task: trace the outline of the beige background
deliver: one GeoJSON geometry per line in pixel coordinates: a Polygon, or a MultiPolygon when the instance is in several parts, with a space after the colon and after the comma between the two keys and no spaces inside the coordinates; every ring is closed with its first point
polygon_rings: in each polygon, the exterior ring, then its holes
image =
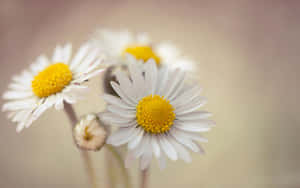
{"type": "MultiPolygon", "coordinates": [[[[210,100],[205,109],[214,113],[213,119],[217,122],[217,127],[207,134],[209,142],[204,145],[206,156],[193,155],[193,161],[190,165],[183,162],[169,162],[166,170],[160,171],[153,162],[150,186],[179,188],[184,187],[205,187],[209,188],[226,187],[300,187],[300,151],[299,82],[300,64],[299,60],[300,44],[300,4],[295,1],[238,1],[234,3],[205,1],[68,1],[0,0],[0,91],[4,92],[12,75],[18,73],[25,68],[40,54],[46,52],[49,56],[56,44],[71,41],[76,47],[90,36],[96,28],[128,29],[135,32],[146,31],[157,41],[170,40],[177,44],[188,55],[198,62],[199,80],[204,89],[204,95],[210,100]]],[[[64,113],[50,110],[29,129],[24,130],[20,135],[15,132],[15,125],[8,121],[3,113],[0,114],[0,188],[39,188],[66,187],[79,188],[86,187],[86,181],[77,149],[72,145],[70,129],[64,113]]],[[[100,78],[95,78],[92,84],[94,92],[87,101],[76,104],[76,111],[80,114],[102,110],[104,106],[100,96],[100,78]]],[[[104,151],[91,154],[96,165],[99,187],[105,187],[105,167],[103,159],[104,151]]],[[[136,171],[133,166],[130,174],[135,178],[136,171]]]]}

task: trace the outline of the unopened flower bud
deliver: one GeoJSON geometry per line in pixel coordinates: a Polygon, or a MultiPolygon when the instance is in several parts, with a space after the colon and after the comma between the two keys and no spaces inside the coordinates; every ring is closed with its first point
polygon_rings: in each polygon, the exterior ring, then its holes
{"type": "Polygon", "coordinates": [[[100,121],[95,114],[88,114],[80,119],[80,120],[74,128],[73,133],[75,142],[79,148],[87,150],[91,150],[96,151],[101,149],[101,148],[105,143],[107,136],[107,132],[106,128],[102,125],[100,121]]]}

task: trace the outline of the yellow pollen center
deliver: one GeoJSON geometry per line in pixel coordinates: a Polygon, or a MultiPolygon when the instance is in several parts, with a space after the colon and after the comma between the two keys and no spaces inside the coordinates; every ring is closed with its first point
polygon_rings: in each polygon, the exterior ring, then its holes
{"type": "Polygon", "coordinates": [[[140,126],[147,132],[149,133],[156,134],[164,133],[168,131],[169,131],[173,124],[175,117],[174,109],[171,104],[167,100],[162,97],[158,95],[149,95],[140,100],[136,108],[136,116],[139,127],[140,126]]]}
{"type": "Polygon", "coordinates": [[[145,62],[151,58],[155,60],[156,64],[159,65],[160,63],[160,58],[155,54],[150,46],[128,46],[123,52],[123,54],[128,53],[134,56],[135,56],[135,58],[139,60],[143,60],[145,62]]]}
{"type": "Polygon", "coordinates": [[[35,76],[31,84],[33,93],[40,98],[47,97],[58,92],[62,91],[64,88],[66,86],[71,82],[72,78],[72,73],[70,69],[69,70],[69,66],[63,63],[57,63],[49,66],[35,76]]]}

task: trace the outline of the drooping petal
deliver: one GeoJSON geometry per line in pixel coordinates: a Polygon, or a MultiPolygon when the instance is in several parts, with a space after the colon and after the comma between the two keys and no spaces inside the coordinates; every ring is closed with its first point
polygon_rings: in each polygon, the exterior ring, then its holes
{"type": "Polygon", "coordinates": [[[177,157],[177,153],[176,151],[170,142],[163,136],[162,135],[159,139],[159,143],[162,149],[168,157],[172,160],[177,160],[178,156],[177,157]]]}
{"type": "Polygon", "coordinates": [[[119,98],[112,95],[106,94],[105,93],[102,97],[106,102],[120,107],[126,109],[131,109],[131,110],[136,108],[135,106],[131,106],[129,105],[119,98]]]}
{"type": "Polygon", "coordinates": [[[115,146],[119,146],[125,144],[131,140],[133,138],[139,133],[137,129],[134,127],[130,127],[128,128],[121,128],[115,132],[111,135],[109,137],[107,140],[107,143],[115,146]]]}

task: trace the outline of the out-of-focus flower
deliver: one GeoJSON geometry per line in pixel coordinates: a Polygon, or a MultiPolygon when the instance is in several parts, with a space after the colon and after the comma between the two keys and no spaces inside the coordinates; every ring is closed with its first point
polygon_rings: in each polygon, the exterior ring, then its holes
{"type": "Polygon", "coordinates": [[[116,64],[130,64],[133,58],[137,59],[141,64],[146,62],[150,59],[154,59],[157,65],[169,65],[169,67],[178,68],[188,71],[194,71],[194,62],[182,55],[182,54],[172,43],[166,42],[156,44],[152,42],[146,33],[140,33],[136,35],[133,34],[128,31],[118,31],[120,32],[105,30],[98,30],[91,39],[91,43],[101,50],[101,52],[107,55],[106,62],[116,64]]]}
{"type": "Polygon", "coordinates": [[[89,114],[80,119],[80,120],[74,128],[73,132],[76,145],[81,149],[90,150],[96,151],[101,149],[101,148],[105,143],[105,142],[107,135],[107,131],[103,124],[102,125],[100,121],[95,114],[89,114]]]}
{"type": "Polygon", "coordinates": [[[120,128],[108,138],[107,143],[116,146],[127,144],[129,149],[125,164],[127,168],[134,159],[140,158],[140,166],[142,170],[149,166],[153,156],[159,159],[160,165],[164,169],[165,163],[165,155],[172,160],[176,160],[179,158],[187,162],[192,161],[187,148],[195,152],[203,153],[203,149],[195,141],[206,142],[207,140],[200,135],[196,133],[209,131],[214,122],[207,119],[211,114],[204,111],[197,110],[206,103],[206,99],[200,95],[200,88],[196,85],[191,86],[184,83],[185,73],[179,69],[169,69],[165,67],[158,69],[153,59],[145,64],[144,70],[135,64],[129,64],[129,72],[130,78],[121,71],[116,73],[116,77],[119,83],[111,82],[113,88],[120,98],[108,94],[104,95],[104,100],[108,103],[107,111],[99,115],[105,121],[120,128]]]}
{"type": "Polygon", "coordinates": [[[83,97],[83,93],[87,90],[87,86],[83,85],[88,79],[103,71],[103,69],[96,68],[102,61],[99,57],[99,50],[92,48],[89,44],[85,44],[80,48],[72,60],[71,58],[72,48],[71,44],[67,44],[64,46],[56,46],[52,59],[49,59],[44,55],[39,56],[36,61],[32,64],[28,70],[24,70],[21,75],[14,76],[7,92],[3,93],[3,98],[8,101],[3,105],[2,110],[9,112],[9,118],[18,124],[17,128],[17,132],[20,132],[23,128],[28,127],[44,112],[49,108],[53,106],[58,110],[64,108],[64,102],[73,104],[83,97]]]}

